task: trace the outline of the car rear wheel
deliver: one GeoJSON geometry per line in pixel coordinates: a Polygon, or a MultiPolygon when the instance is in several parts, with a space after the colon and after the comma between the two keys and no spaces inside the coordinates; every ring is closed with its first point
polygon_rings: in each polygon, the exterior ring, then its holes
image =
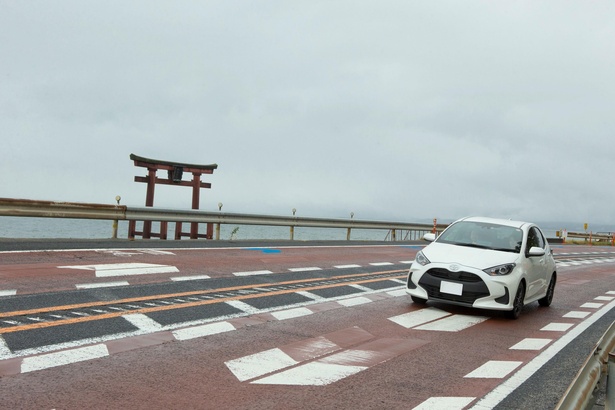
{"type": "Polygon", "coordinates": [[[421,304],[426,304],[427,300],[425,299],[414,296],[411,296],[411,298],[414,303],[421,304]]]}
{"type": "Polygon", "coordinates": [[[525,288],[525,283],[520,281],[513,303],[513,309],[509,313],[510,318],[515,319],[519,317],[524,306],[525,288]]]}
{"type": "Polygon", "coordinates": [[[556,276],[557,275],[553,274],[549,284],[548,287],[546,295],[542,298],[538,300],[540,306],[546,307],[550,306],[551,303],[553,298],[555,285],[556,283],[556,276]]]}

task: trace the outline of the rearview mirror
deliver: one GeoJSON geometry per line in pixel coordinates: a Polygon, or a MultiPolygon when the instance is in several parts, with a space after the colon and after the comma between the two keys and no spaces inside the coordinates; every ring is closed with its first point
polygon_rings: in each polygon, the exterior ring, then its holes
{"type": "Polygon", "coordinates": [[[432,242],[436,239],[436,235],[433,233],[428,233],[423,236],[423,239],[427,241],[432,242]]]}
{"type": "Polygon", "coordinates": [[[528,254],[530,257],[535,256],[541,256],[545,255],[545,250],[539,247],[533,247],[529,250],[528,254]]]}

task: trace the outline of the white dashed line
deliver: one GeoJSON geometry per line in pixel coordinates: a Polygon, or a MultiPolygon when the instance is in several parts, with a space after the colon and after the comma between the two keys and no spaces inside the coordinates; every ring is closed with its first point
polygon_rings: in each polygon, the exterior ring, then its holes
{"type": "Polygon", "coordinates": [[[221,322],[217,323],[214,323],[192,327],[191,328],[179,329],[172,332],[174,336],[177,340],[187,340],[196,338],[206,336],[222,333],[235,330],[235,327],[231,324],[227,322],[221,322]]]}
{"type": "Polygon", "coordinates": [[[295,293],[298,294],[307,298],[314,300],[320,300],[327,299],[323,297],[313,293],[306,291],[299,291],[295,293]]]}
{"type": "Polygon", "coordinates": [[[271,274],[274,272],[267,270],[260,270],[258,271],[236,272],[233,273],[233,275],[238,276],[247,276],[260,275],[271,274]]]}
{"type": "Polygon", "coordinates": [[[531,338],[526,338],[518,343],[511,347],[510,346],[510,350],[540,350],[550,343],[553,339],[531,338]]]}
{"type": "Polygon", "coordinates": [[[0,290],[0,296],[11,296],[16,295],[17,290],[0,290]]]}
{"type": "Polygon", "coordinates": [[[433,397],[428,399],[422,403],[418,406],[413,408],[412,410],[436,410],[440,409],[453,410],[462,410],[469,404],[477,398],[474,397],[433,397]]]}
{"type": "Polygon", "coordinates": [[[244,313],[253,314],[260,312],[260,309],[256,308],[253,306],[241,301],[235,300],[233,301],[229,301],[225,302],[226,304],[231,306],[244,312],[244,313]]]}
{"type": "Polygon", "coordinates": [[[98,345],[89,346],[63,351],[45,354],[43,355],[24,358],[21,365],[21,372],[23,373],[35,371],[93,359],[101,358],[109,355],[109,354],[106,344],[96,344],[98,345]]]}
{"type": "Polygon", "coordinates": [[[279,320],[283,320],[306,316],[313,314],[313,313],[310,309],[302,307],[303,308],[298,308],[285,310],[276,312],[270,312],[274,317],[279,320]]]}
{"type": "Polygon", "coordinates": [[[108,287],[125,286],[129,286],[129,282],[125,281],[118,281],[116,282],[97,283],[85,284],[77,284],[74,286],[78,289],[86,289],[103,288],[108,287]]]}
{"type": "Polygon", "coordinates": [[[129,322],[141,330],[150,332],[154,332],[159,330],[163,327],[160,324],[149,317],[143,314],[130,314],[126,315],[121,316],[129,322]]]}
{"type": "Polygon", "coordinates": [[[372,266],[386,266],[393,265],[393,263],[389,262],[376,262],[374,263],[368,263],[372,266]]]}
{"type": "Polygon", "coordinates": [[[289,268],[288,270],[292,272],[302,272],[313,271],[317,271],[322,270],[321,268],[317,267],[299,267],[295,268],[289,268]]]}
{"type": "Polygon", "coordinates": [[[367,292],[373,291],[374,290],[367,287],[361,285],[355,284],[351,284],[347,286],[366,292],[367,292]]]}
{"type": "Polygon", "coordinates": [[[582,319],[590,315],[590,312],[578,311],[572,311],[562,316],[565,318],[575,318],[582,319]]]}
{"type": "Polygon", "coordinates": [[[463,378],[495,378],[500,379],[505,377],[519,366],[524,363],[520,361],[497,361],[489,361],[465,376],[463,378]]]}
{"type": "Polygon", "coordinates": [[[571,327],[575,325],[568,323],[552,323],[548,325],[539,330],[544,331],[549,331],[564,332],[571,328],[571,327]]]}
{"type": "Polygon", "coordinates": [[[582,308],[588,308],[597,309],[602,307],[604,305],[600,303],[593,303],[589,302],[579,306],[582,308]]]}
{"type": "Polygon", "coordinates": [[[346,299],[338,301],[338,303],[344,306],[348,307],[355,306],[372,302],[372,300],[368,298],[364,297],[356,297],[354,298],[346,299]]]}
{"type": "Polygon", "coordinates": [[[206,275],[200,275],[196,276],[189,276],[175,277],[169,278],[173,281],[184,281],[197,280],[210,279],[210,276],[206,275]]]}
{"type": "Polygon", "coordinates": [[[349,265],[342,265],[334,266],[335,268],[340,269],[356,268],[360,268],[362,266],[355,264],[351,264],[349,265]]]}

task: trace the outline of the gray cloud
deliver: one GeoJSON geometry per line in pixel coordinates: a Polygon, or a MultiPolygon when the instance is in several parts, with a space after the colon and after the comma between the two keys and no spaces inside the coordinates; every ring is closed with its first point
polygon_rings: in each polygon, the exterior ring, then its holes
{"type": "MultiPolygon", "coordinates": [[[[26,2],[2,1],[0,7],[0,121],[2,132],[0,195],[6,197],[111,203],[118,193],[127,205],[142,206],[146,187],[132,180],[146,171],[131,164],[129,154],[189,163],[220,164],[214,175],[205,177],[214,187],[202,193],[202,209],[214,210],[221,201],[228,212],[287,214],[295,206],[303,216],[343,217],[354,211],[357,218],[412,221],[434,217],[452,219],[473,213],[543,221],[588,221],[601,224],[615,224],[611,208],[615,195],[609,188],[615,123],[613,2],[501,2],[311,1],[105,2],[89,1],[26,2]]],[[[188,208],[191,192],[161,186],[156,195],[156,206],[188,208]]]]}

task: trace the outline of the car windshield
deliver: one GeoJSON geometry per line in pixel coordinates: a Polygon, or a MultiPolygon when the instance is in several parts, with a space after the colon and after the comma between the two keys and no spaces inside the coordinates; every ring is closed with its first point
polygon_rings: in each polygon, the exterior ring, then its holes
{"type": "Polygon", "coordinates": [[[520,253],[523,235],[522,229],[503,225],[489,223],[466,221],[461,221],[452,225],[448,228],[437,238],[437,242],[450,244],[496,250],[509,252],[520,253]]]}

